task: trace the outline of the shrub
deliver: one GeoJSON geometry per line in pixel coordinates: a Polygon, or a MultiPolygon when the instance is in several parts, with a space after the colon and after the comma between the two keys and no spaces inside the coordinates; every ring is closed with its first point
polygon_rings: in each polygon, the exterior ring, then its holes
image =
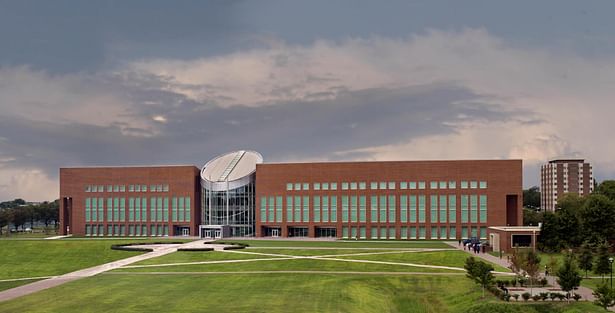
{"type": "Polygon", "coordinates": [[[246,246],[240,245],[238,246],[232,246],[224,247],[223,250],[231,250],[242,249],[246,248],[246,246]]]}
{"type": "Polygon", "coordinates": [[[534,301],[538,301],[542,299],[541,298],[540,295],[533,295],[532,298],[534,301]]]}
{"type": "Polygon", "coordinates": [[[509,302],[511,297],[511,295],[509,294],[505,294],[503,297],[506,302],[509,302]]]}
{"type": "Polygon", "coordinates": [[[504,280],[503,282],[506,287],[510,286],[510,281],[508,280],[504,280]]]}
{"type": "Polygon", "coordinates": [[[564,301],[562,300],[567,299],[567,296],[565,294],[558,293],[557,296],[557,297],[560,301],[564,301]]]}
{"type": "Polygon", "coordinates": [[[546,277],[543,277],[540,281],[541,286],[544,287],[548,284],[548,281],[546,277]]]}
{"type": "Polygon", "coordinates": [[[176,250],[178,251],[185,252],[190,252],[190,251],[194,252],[199,251],[203,252],[204,251],[212,251],[215,249],[211,248],[180,248],[176,250]]]}
{"type": "Polygon", "coordinates": [[[582,297],[580,294],[574,293],[573,298],[575,301],[579,301],[582,297]]]}
{"type": "Polygon", "coordinates": [[[558,298],[558,294],[554,292],[553,292],[549,294],[549,298],[553,301],[557,298],[558,298]]]}
{"type": "Polygon", "coordinates": [[[529,292],[526,292],[521,295],[524,301],[528,301],[529,300],[531,296],[529,292]]]}
{"type": "Polygon", "coordinates": [[[518,280],[514,279],[511,281],[513,287],[516,287],[517,285],[517,281],[518,280]]]}
{"type": "Polygon", "coordinates": [[[515,301],[518,301],[519,295],[520,294],[514,294],[511,296],[515,298],[515,301]]]}
{"type": "Polygon", "coordinates": [[[544,301],[548,299],[549,295],[550,294],[546,292],[542,292],[538,295],[540,295],[542,300],[544,301]]]}

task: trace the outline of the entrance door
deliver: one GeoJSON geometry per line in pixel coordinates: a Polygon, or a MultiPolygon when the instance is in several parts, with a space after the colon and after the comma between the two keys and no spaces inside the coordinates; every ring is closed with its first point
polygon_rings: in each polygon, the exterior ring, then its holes
{"type": "Polygon", "coordinates": [[[222,234],[221,230],[215,230],[215,238],[217,239],[222,238],[222,237],[221,233],[222,234]]]}
{"type": "Polygon", "coordinates": [[[279,229],[272,229],[271,233],[272,235],[272,237],[279,237],[279,229]]]}
{"type": "Polygon", "coordinates": [[[188,228],[182,228],[182,236],[189,236],[190,234],[190,229],[188,228]]]}
{"type": "Polygon", "coordinates": [[[210,230],[204,230],[204,238],[212,238],[212,231],[210,230]]]}

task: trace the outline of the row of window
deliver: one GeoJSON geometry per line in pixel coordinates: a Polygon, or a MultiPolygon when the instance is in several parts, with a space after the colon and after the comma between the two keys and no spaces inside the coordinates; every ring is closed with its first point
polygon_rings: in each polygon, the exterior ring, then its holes
{"type": "MultiPolygon", "coordinates": [[[[452,226],[448,227],[442,226],[429,228],[429,237],[427,237],[427,227],[423,226],[409,226],[400,226],[399,237],[395,227],[371,227],[369,237],[371,239],[455,239],[460,238],[479,237],[482,239],[487,239],[487,228],[483,226],[479,227],[472,227],[462,226],[460,237],[457,236],[457,226],[452,226]]],[[[349,239],[354,239],[358,238],[363,239],[367,239],[367,227],[363,226],[357,227],[342,227],[342,238],[349,239]]]]}
{"type": "MultiPolygon", "coordinates": [[[[471,195],[441,195],[396,195],[350,196],[340,196],[341,222],[368,222],[368,208],[367,203],[369,198],[369,222],[376,223],[394,223],[398,220],[403,223],[424,223],[428,221],[432,223],[457,223],[458,198],[460,205],[460,218],[462,223],[487,223],[487,195],[471,195]]],[[[260,201],[260,222],[317,222],[337,222],[338,216],[338,196],[287,196],[285,203],[282,196],[261,196],[260,201]],[[287,215],[282,214],[285,206],[287,215]]]]}
{"type": "Polygon", "coordinates": [[[85,224],[85,235],[88,236],[169,236],[169,225],[150,225],[150,226],[142,224],[132,225],[121,225],[123,224],[108,225],[105,229],[105,225],[97,224],[85,224]]]}
{"type": "MultiPolygon", "coordinates": [[[[417,182],[370,182],[369,187],[370,190],[396,190],[398,185],[400,190],[413,189],[426,189],[427,183],[423,181],[417,182]]],[[[431,181],[429,184],[429,189],[457,189],[457,181],[431,181]]],[[[487,189],[487,181],[460,181],[460,189],[487,189]]],[[[367,190],[367,182],[341,182],[341,190],[367,190]]],[[[305,191],[310,190],[310,183],[286,183],[286,191],[305,191]]],[[[312,183],[312,190],[337,190],[337,183],[334,182],[330,183],[312,183]]]]}
{"type": "MultiPolygon", "coordinates": [[[[148,192],[148,185],[136,185],[132,184],[130,185],[106,185],[106,192],[148,192]]],[[[159,184],[153,185],[153,184],[149,186],[149,192],[169,192],[169,184],[159,184]]],[[[104,192],[105,190],[104,185],[85,185],[85,192],[104,192]]]]}
{"type": "Polygon", "coordinates": [[[126,198],[107,198],[106,205],[103,197],[97,198],[85,198],[85,222],[124,222],[127,220],[130,222],[168,222],[170,217],[172,222],[190,222],[191,210],[191,202],[190,197],[149,197],[149,213],[148,210],[148,198],[144,197],[128,198],[128,210],[126,210],[126,198]],[[171,205],[169,208],[169,201],[171,205]]]}

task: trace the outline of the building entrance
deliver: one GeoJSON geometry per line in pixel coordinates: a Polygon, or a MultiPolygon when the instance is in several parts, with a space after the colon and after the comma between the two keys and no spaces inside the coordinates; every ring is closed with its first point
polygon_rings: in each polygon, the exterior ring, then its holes
{"type": "Polygon", "coordinates": [[[182,236],[189,236],[190,234],[190,229],[186,227],[185,226],[182,230],[182,236]]]}

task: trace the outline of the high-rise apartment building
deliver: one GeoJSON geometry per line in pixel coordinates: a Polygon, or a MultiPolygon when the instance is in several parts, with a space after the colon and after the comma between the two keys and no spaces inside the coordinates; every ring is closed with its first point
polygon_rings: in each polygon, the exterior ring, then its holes
{"type": "Polygon", "coordinates": [[[594,189],[594,180],[592,166],[581,159],[555,159],[541,166],[541,208],[545,211],[554,211],[557,207],[558,201],[565,193],[574,193],[583,196],[592,193],[594,189]]]}

